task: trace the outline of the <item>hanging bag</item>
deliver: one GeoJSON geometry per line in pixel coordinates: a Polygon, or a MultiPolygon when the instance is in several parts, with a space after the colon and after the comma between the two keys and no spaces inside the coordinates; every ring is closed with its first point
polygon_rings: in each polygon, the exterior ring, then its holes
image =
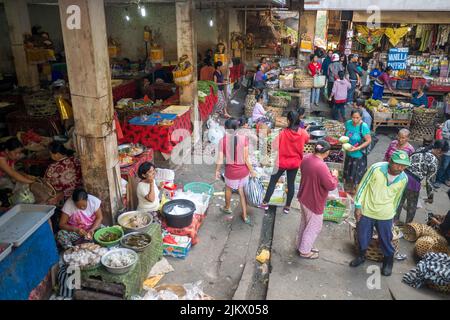
{"type": "Polygon", "coordinates": [[[324,75],[316,75],[314,78],[314,85],[313,83],[314,88],[321,88],[325,86],[326,78],[324,75]]]}
{"type": "Polygon", "coordinates": [[[256,178],[250,177],[249,181],[245,187],[244,190],[247,199],[250,205],[256,207],[262,204],[265,191],[264,187],[262,183],[259,178],[256,178]]]}

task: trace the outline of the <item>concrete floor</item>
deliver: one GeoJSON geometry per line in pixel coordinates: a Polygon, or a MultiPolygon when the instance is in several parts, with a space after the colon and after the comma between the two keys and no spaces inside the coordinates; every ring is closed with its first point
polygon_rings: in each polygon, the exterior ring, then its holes
{"type": "MultiPolygon", "coordinates": [[[[232,217],[225,215],[218,210],[224,203],[223,196],[217,196],[212,199],[207,217],[199,232],[200,242],[192,248],[187,258],[183,260],[167,257],[176,271],[166,275],[160,282],[164,284],[179,284],[202,281],[204,286],[204,291],[216,299],[254,299],[258,300],[269,299],[340,299],[344,300],[361,299],[379,300],[402,299],[450,299],[426,288],[416,290],[401,282],[402,275],[414,267],[413,244],[401,240],[400,252],[408,255],[407,260],[395,263],[394,274],[388,278],[382,277],[380,289],[369,290],[366,284],[369,275],[366,268],[373,264],[369,262],[358,268],[352,269],[347,265],[354,256],[354,247],[347,224],[325,223],[316,245],[321,251],[319,260],[310,261],[299,258],[296,252],[294,243],[300,218],[298,210],[293,209],[289,215],[285,215],[280,212],[266,214],[260,209],[250,208],[249,212],[254,226],[245,225],[240,217],[240,209],[237,195],[234,195],[232,205],[234,213],[232,217]],[[254,260],[261,248],[271,248],[271,259],[269,265],[261,265],[254,260]]],[[[196,181],[211,183],[214,181],[214,165],[186,165],[176,170],[176,181],[181,184],[196,181]]],[[[448,211],[449,201],[446,194],[447,188],[441,188],[435,196],[435,203],[418,210],[415,221],[425,222],[426,212],[444,213],[448,211]]],[[[379,129],[379,142],[369,157],[370,164],[382,159],[388,144],[396,131],[379,129]]],[[[238,116],[242,114],[244,94],[240,92],[235,98],[241,103],[230,108],[233,116],[238,116]]],[[[222,182],[214,184],[216,191],[222,191],[224,186],[222,182]]],[[[329,112],[326,106],[322,105],[325,114],[329,112]]]]}

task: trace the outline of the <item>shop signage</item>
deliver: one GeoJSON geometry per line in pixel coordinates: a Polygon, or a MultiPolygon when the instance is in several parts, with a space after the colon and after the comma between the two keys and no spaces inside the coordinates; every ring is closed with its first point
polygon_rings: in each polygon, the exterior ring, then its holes
{"type": "Polygon", "coordinates": [[[409,48],[393,48],[389,50],[388,57],[388,66],[392,67],[393,70],[406,70],[407,66],[406,63],[408,58],[409,48]]]}

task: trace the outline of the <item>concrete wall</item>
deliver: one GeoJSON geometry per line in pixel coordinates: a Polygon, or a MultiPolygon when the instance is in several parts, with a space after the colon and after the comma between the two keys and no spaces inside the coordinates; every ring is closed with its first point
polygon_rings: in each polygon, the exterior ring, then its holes
{"type": "Polygon", "coordinates": [[[218,37],[217,26],[216,14],[216,10],[210,9],[203,9],[201,10],[196,10],[194,24],[196,36],[197,45],[197,49],[200,54],[204,57],[206,52],[209,48],[214,50],[217,44],[218,37]],[[209,23],[211,18],[213,19],[213,27],[210,27],[209,23]]]}

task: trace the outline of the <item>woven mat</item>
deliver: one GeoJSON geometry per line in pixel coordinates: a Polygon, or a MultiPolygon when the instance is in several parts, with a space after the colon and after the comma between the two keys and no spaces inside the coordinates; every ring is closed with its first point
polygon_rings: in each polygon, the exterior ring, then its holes
{"type": "Polygon", "coordinates": [[[161,226],[155,223],[151,225],[148,233],[152,238],[152,244],[143,252],[138,252],[139,258],[133,269],[126,274],[120,275],[109,273],[103,266],[91,271],[82,271],[82,279],[86,279],[92,277],[99,278],[103,281],[109,283],[123,284],[125,287],[125,299],[128,299],[132,296],[141,294],[144,280],[146,279],[152,267],[159,261],[162,256],[162,239],[161,226]]]}

